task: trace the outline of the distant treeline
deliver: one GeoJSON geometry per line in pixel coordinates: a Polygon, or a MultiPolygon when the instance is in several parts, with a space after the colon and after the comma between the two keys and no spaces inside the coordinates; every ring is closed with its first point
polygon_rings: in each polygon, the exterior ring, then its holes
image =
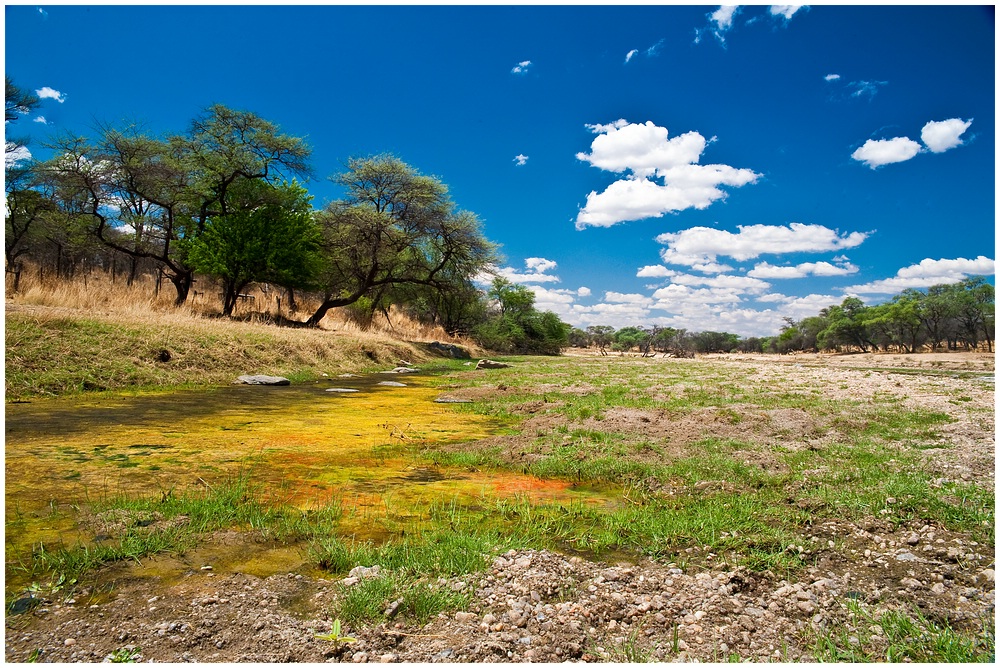
{"type": "Polygon", "coordinates": [[[932,286],[926,290],[907,289],[885,303],[869,306],[856,297],[848,297],[840,304],[822,309],[818,315],[797,321],[789,318],[779,334],[769,337],[743,337],[730,333],[709,331],[692,333],[683,329],[627,326],[617,330],[609,326],[590,326],[585,331],[575,327],[568,336],[572,346],[595,347],[603,351],[637,351],[645,355],[661,353],[687,357],[695,353],[742,352],[755,353],[787,353],[801,351],[876,352],[880,351],[910,353],[926,350],[976,350],[983,347],[992,353],[995,334],[995,288],[982,277],[972,277],[956,283],[932,286]]]}

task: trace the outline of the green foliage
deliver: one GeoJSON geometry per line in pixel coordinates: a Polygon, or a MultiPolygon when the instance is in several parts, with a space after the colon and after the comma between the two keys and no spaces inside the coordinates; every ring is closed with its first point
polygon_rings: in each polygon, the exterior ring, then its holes
{"type": "Polygon", "coordinates": [[[357,641],[357,639],[350,636],[342,635],[341,632],[341,623],[340,619],[335,619],[332,625],[330,632],[323,634],[314,634],[314,638],[333,642],[335,645],[341,643],[352,643],[357,641]]]}
{"type": "Polygon", "coordinates": [[[309,194],[296,183],[274,186],[256,181],[242,181],[231,187],[226,213],[213,216],[206,221],[204,229],[190,245],[189,261],[196,270],[220,278],[224,287],[223,315],[231,315],[239,294],[250,282],[265,282],[287,287],[306,287],[315,279],[319,270],[320,232],[312,217],[309,194]]]}
{"type": "Polygon", "coordinates": [[[470,212],[458,210],[448,196],[447,187],[436,178],[420,174],[417,170],[390,154],[348,160],[347,170],[333,179],[346,190],[344,198],[330,204],[316,215],[323,237],[322,245],[323,261],[317,284],[323,295],[323,301],[307,322],[316,325],[330,308],[350,305],[367,296],[374,299],[377,294],[392,295],[391,289],[407,286],[422,286],[442,293],[467,282],[495,260],[495,246],[482,235],[478,218],[470,212]]]}
{"type": "Polygon", "coordinates": [[[132,647],[124,647],[118,648],[109,654],[106,660],[111,663],[136,663],[142,659],[141,648],[137,646],[132,647]]]}
{"type": "Polygon", "coordinates": [[[493,351],[509,353],[526,353],[556,355],[569,344],[570,326],[560,320],[556,314],[550,311],[540,312],[534,308],[534,294],[526,287],[514,284],[503,277],[495,277],[488,294],[496,306],[496,311],[472,331],[473,338],[482,346],[493,351]]]}

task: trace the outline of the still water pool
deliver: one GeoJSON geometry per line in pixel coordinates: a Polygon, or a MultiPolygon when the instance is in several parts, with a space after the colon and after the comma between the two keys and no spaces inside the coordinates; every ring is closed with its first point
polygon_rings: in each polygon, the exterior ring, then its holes
{"type": "Polygon", "coordinates": [[[485,499],[516,497],[539,503],[607,504],[607,498],[596,492],[571,487],[570,483],[504,472],[436,467],[419,454],[423,448],[487,437],[499,427],[492,419],[433,401],[441,393],[427,377],[373,375],[365,377],[332,379],[284,387],[234,386],[130,395],[40,399],[6,406],[5,491],[7,561],[41,543],[70,545],[92,539],[78,526],[76,509],[92,502],[123,495],[145,496],[201,490],[248,471],[269,502],[309,509],[339,502],[344,511],[342,534],[360,539],[378,538],[375,519],[385,514],[417,520],[429,503],[445,501],[469,506],[485,499]],[[388,387],[377,384],[389,379],[405,385],[388,387]],[[329,392],[334,387],[357,392],[329,392]]]}

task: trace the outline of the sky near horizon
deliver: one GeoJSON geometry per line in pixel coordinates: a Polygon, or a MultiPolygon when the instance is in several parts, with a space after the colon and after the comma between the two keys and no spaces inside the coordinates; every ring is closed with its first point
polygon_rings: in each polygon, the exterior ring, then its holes
{"type": "Polygon", "coordinates": [[[787,316],[799,321],[851,295],[876,304],[909,287],[920,288],[995,272],[995,22],[993,6],[312,6],[130,6],[5,5],[5,73],[42,99],[39,107],[8,130],[31,138],[27,150],[44,159],[46,138],[68,132],[92,137],[96,124],[141,121],[152,134],[181,133],[211,103],[254,112],[310,143],[314,175],[307,185],[317,207],[341,195],[327,177],[339,173],[348,157],[388,152],[448,185],[457,207],[475,212],[505,257],[497,271],[535,291],[537,307],[554,311],[572,325],[658,325],[760,336],[776,334],[787,316]]]}

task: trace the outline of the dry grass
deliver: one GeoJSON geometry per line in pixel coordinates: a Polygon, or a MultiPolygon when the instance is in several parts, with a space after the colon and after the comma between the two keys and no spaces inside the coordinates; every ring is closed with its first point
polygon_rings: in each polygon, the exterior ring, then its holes
{"type": "MultiPolygon", "coordinates": [[[[151,281],[138,281],[131,287],[100,274],[71,281],[46,279],[24,274],[17,295],[6,294],[5,381],[7,401],[42,394],[60,394],[91,390],[231,382],[236,374],[265,373],[303,379],[320,375],[370,370],[396,364],[401,359],[417,363],[430,357],[418,343],[436,341],[454,342],[476,350],[469,342],[454,339],[438,328],[429,328],[393,313],[389,324],[381,317],[367,329],[332,311],[316,329],[280,327],[273,323],[278,308],[273,292],[254,291],[254,301],[243,303],[234,320],[218,317],[218,305],[201,294],[180,308],[173,305],[173,288],[165,284],[157,296],[151,281]]],[[[301,303],[299,315],[282,313],[303,319],[313,304],[301,303]]],[[[204,290],[214,296],[217,290],[204,290]]]]}

